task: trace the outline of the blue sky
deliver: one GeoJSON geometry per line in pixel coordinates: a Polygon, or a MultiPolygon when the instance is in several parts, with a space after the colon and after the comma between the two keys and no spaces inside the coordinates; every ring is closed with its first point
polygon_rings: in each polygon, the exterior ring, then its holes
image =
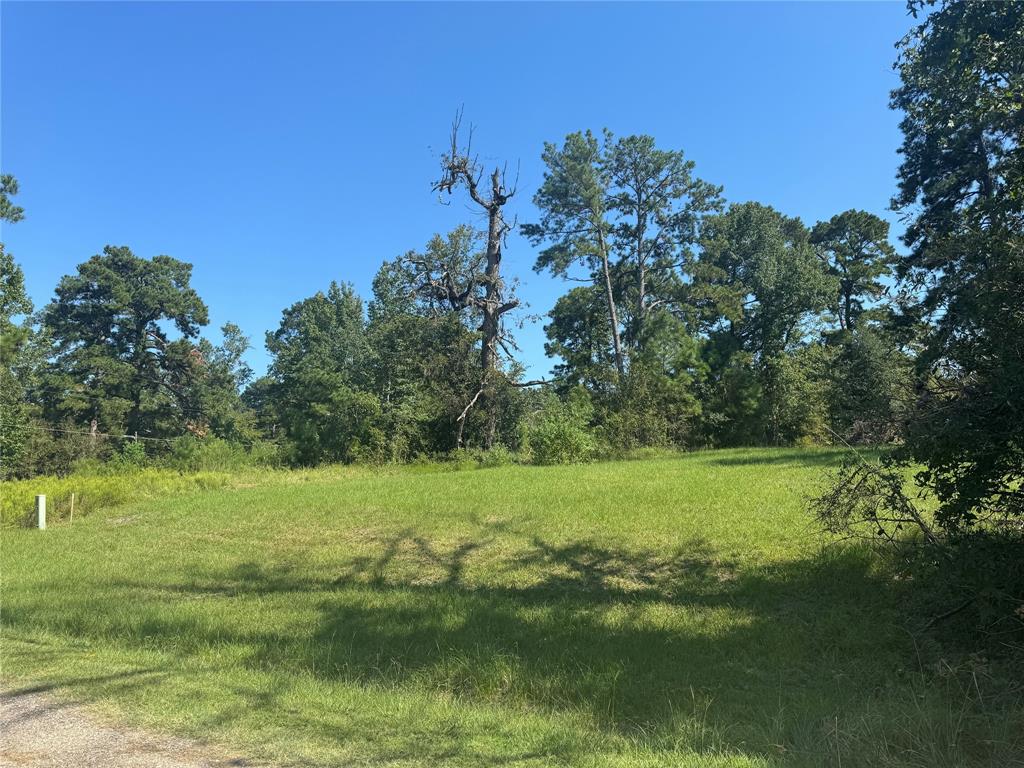
{"type": "MultiPolygon", "coordinates": [[[[464,204],[441,206],[429,190],[453,114],[461,104],[476,129],[474,143],[484,160],[520,163],[519,193],[509,208],[522,222],[535,219],[531,196],[541,180],[541,145],[585,128],[652,134],[663,148],[684,149],[701,178],[724,186],[729,201],[758,200],[811,223],[852,207],[886,215],[898,161],[898,116],[887,108],[896,42],[912,25],[903,3],[542,4],[172,3],[3,3],[2,13],[2,169],[19,177],[26,220],[3,230],[3,240],[23,267],[36,306],[47,302],[58,279],[107,244],[129,245],[141,257],[165,253],[194,264],[194,285],[211,309],[211,339],[224,321],[236,321],[254,340],[249,359],[259,371],[265,367],[264,332],[277,326],[283,308],[339,279],[353,282],[365,298],[380,262],[424,245],[431,235],[476,218],[464,204]]],[[[536,253],[525,240],[512,236],[503,263],[529,307],[517,337],[531,376],[546,373],[541,323],[526,316],[545,314],[568,285],[531,270],[536,253]]]]}

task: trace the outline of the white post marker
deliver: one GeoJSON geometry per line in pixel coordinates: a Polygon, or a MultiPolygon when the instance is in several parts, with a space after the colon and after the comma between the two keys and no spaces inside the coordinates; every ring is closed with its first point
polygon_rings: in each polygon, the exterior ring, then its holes
{"type": "Polygon", "coordinates": [[[46,495],[37,495],[36,498],[37,523],[40,530],[46,530],[46,495]]]}

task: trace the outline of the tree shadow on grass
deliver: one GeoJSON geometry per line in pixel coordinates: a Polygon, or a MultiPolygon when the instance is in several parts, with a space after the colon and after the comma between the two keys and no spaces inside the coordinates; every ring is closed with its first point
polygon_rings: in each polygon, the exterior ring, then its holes
{"type": "Polygon", "coordinates": [[[66,678],[59,683],[55,682],[43,683],[4,689],[1,694],[5,698],[18,698],[35,695],[52,693],[64,688],[92,687],[100,685],[109,686],[113,684],[130,685],[143,679],[148,681],[160,677],[162,671],[152,668],[132,669],[114,673],[70,678],[66,678]]]}
{"type": "MultiPolygon", "coordinates": [[[[251,669],[310,674],[324,681],[433,693],[468,702],[582,716],[599,731],[656,749],[671,749],[694,735],[697,721],[715,730],[717,747],[767,756],[774,745],[801,739],[800,729],[824,729],[842,707],[852,707],[879,690],[903,658],[892,649],[902,646],[891,583],[874,574],[864,553],[846,549],[769,567],[742,567],[718,555],[706,541],[694,540],[670,552],[625,548],[599,541],[550,541],[493,521],[470,536],[438,539],[412,528],[369,536],[358,553],[329,565],[248,561],[161,584],[115,578],[76,593],[91,595],[86,601],[62,595],[63,605],[26,605],[23,598],[7,612],[6,624],[27,630],[58,630],[135,647],[166,649],[185,659],[214,647],[231,646],[245,651],[241,664],[251,669]],[[306,605],[317,619],[305,629],[268,629],[256,623],[228,624],[208,605],[221,599],[254,606],[271,598],[306,605]],[[194,601],[188,614],[160,611],[167,602],[194,601]],[[138,619],[126,621],[122,608],[127,600],[136,605],[138,619]]],[[[211,725],[222,725],[250,710],[279,711],[284,707],[276,690],[240,689],[211,725]]],[[[456,739],[433,755],[439,761],[454,756],[463,740],[456,739]]],[[[304,720],[303,728],[322,727],[304,720]]]]}
{"type": "MultiPolygon", "coordinates": [[[[695,541],[672,555],[624,550],[588,542],[551,543],[533,538],[530,547],[510,560],[505,583],[484,585],[463,580],[465,543],[442,555],[429,549],[426,559],[442,568],[432,579],[388,578],[391,563],[376,562],[346,574],[319,605],[322,617],[313,642],[324,675],[369,682],[404,683],[451,692],[469,699],[511,701],[533,708],[584,711],[601,729],[651,741],[671,741],[680,720],[711,701],[715,716],[731,728],[749,719],[767,723],[782,710],[820,721],[833,711],[836,686],[846,681],[872,690],[886,680],[884,636],[899,633],[888,584],[878,580],[863,553],[849,552],[745,572],[718,557],[705,542],[695,541]],[[869,660],[884,666],[871,670],[864,645],[881,652],[869,660]],[[889,618],[890,626],[868,627],[889,618]]],[[[756,737],[753,731],[737,735],[741,742],[756,737]]],[[[269,664],[283,660],[270,648],[269,664]]]]}
{"type": "MultiPolygon", "coordinates": [[[[761,450],[746,455],[730,456],[715,455],[709,463],[719,466],[754,466],[763,465],[767,466],[790,465],[802,467],[837,467],[850,453],[849,449],[838,448],[810,450],[795,448],[781,448],[770,451],[761,450]]],[[[857,449],[863,455],[877,455],[880,451],[874,448],[857,449]]]]}

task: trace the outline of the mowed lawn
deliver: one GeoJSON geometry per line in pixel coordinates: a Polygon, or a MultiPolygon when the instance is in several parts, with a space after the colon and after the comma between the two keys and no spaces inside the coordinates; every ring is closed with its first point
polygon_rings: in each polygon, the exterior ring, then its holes
{"type": "Polygon", "coordinates": [[[308,475],[303,482],[280,479],[247,488],[202,492],[107,510],[46,530],[2,530],[2,677],[7,690],[40,686],[131,722],[228,744],[252,756],[288,765],[449,766],[532,765],[610,766],[949,765],[1007,764],[1023,721],[1018,710],[994,715],[956,680],[929,673],[934,662],[909,633],[904,588],[872,567],[871,556],[826,542],[805,510],[805,500],[840,454],[832,451],[743,450],[571,467],[511,467],[465,471],[368,470],[308,475]]]}

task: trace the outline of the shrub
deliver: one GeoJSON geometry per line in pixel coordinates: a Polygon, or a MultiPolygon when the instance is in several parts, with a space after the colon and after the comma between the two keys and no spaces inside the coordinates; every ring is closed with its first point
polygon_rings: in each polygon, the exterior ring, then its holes
{"type": "Polygon", "coordinates": [[[119,441],[105,438],[101,438],[94,442],[85,434],[81,432],[81,426],[71,422],[59,424],[60,431],[50,431],[43,422],[34,422],[29,437],[21,464],[13,473],[14,477],[20,478],[38,475],[66,475],[76,471],[81,462],[102,463],[116,454],[119,441]]]}
{"type": "Polygon", "coordinates": [[[810,506],[825,530],[848,537],[863,537],[892,544],[890,553],[926,605],[926,612],[934,614],[928,626],[948,621],[948,626],[960,626],[963,637],[973,646],[986,637],[996,646],[1013,649],[1015,641],[1024,636],[1024,562],[1019,555],[1024,547],[1024,527],[1016,520],[996,517],[980,520],[969,526],[951,527],[935,514],[934,501],[919,492],[911,497],[908,491],[910,469],[889,455],[878,461],[859,461],[847,464],[829,476],[830,482],[810,506]]]}
{"type": "Polygon", "coordinates": [[[185,436],[174,441],[170,453],[163,462],[164,466],[183,472],[194,472],[211,471],[230,472],[252,467],[277,466],[280,462],[278,448],[274,443],[256,442],[248,447],[241,444],[212,437],[199,439],[193,436],[185,436]]]}
{"type": "Polygon", "coordinates": [[[542,465],[582,463],[592,459],[596,449],[596,442],[589,428],[589,418],[592,411],[588,396],[581,390],[574,390],[564,402],[552,396],[540,411],[534,414],[527,426],[525,441],[533,463],[542,465]]]}
{"type": "Polygon", "coordinates": [[[694,431],[701,405],[694,396],[692,379],[688,375],[673,377],[647,362],[636,361],[613,392],[603,401],[597,434],[609,451],[627,451],[638,448],[692,445],[694,441],[694,431]]]}
{"type": "Polygon", "coordinates": [[[516,463],[517,458],[515,453],[506,446],[502,444],[497,444],[488,450],[478,449],[471,451],[470,454],[475,460],[480,468],[490,468],[506,466],[516,463]]]}
{"type": "Polygon", "coordinates": [[[121,449],[110,462],[118,469],[128,470],[141,468],[147,465],[148,461],[146,450],[144,445],[136,440],[125,442],[121,449]]]}

